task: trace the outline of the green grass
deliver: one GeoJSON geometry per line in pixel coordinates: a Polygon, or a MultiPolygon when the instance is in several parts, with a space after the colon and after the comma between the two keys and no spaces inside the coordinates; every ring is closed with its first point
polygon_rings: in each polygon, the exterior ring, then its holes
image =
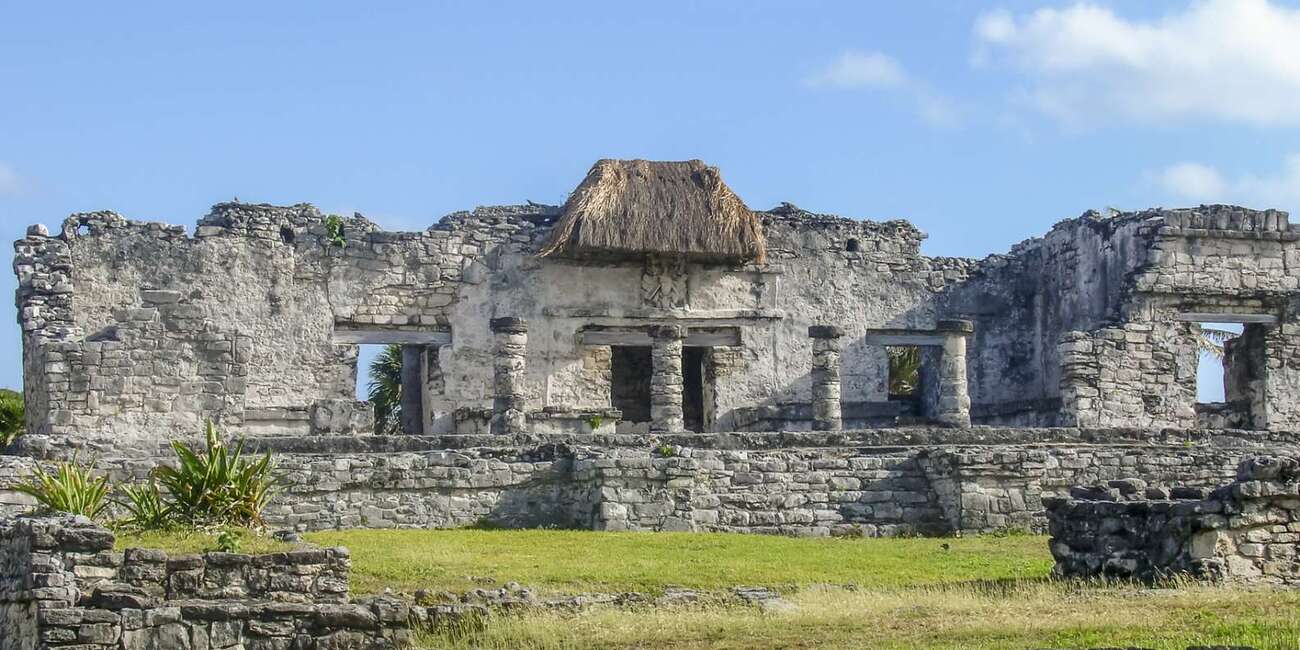
{"type": "Polygon", "coordinates": [[[307,534],[306,540],[324,546],[345,546],[352,549],[354,592],[375,592],[387,587],[410,593],[419,588],[459,590],[480,586],[473,578],[500,583],[514,581],[548,592],[636,591],[659,592],[669,585],[711,590],[751,584],[785,589],[818,584],[873,586],[918,585],[1047,576],[1052,564],[1045,537],[1027,536],[1008,537],[875,539],[847,538],[815,539],[712,533],[620,533],[543,530],[352,530],[307,534]]]}
{"type": "MultiPolygon", "coordinates": [[[[352,549],[354,594],[389,589],[409,593],[421,588],[460,591],[490,583],[519,582],[550,594],[632,590],[655,593],[673,585],[720,593],[742,584],[777,588],[794,607],[772,613],[712,596],[701,604],[667,608],[598,607],[578,613],[495,614],[483,625],[424,633],[419,640],[426,648],[731,648],[747,650],[770,648],[994,649],[1013,648],[1135,646],[1172,650],[1195,644],[1249,645],[1264,650],[1300,649],[1300,590],[1221,588],[1190,584],[1157,590],[1134,585],[1063,582],[1048,579],[1051,563],[1045,537],[1021,536],[944,539],[814,539],[698,533],[607,533],[543,530],[356,530],[307,534],[307,542],[352,549]]],[[[119,536],[118,547],[146,545],[178,553],[215,549],[216,535],[175,532],[119,536]]],[[[244,535],[243,552],[272,552],[292,547],[268,538],[244,535]]]]}
{"type": "MultiPolygon", "coordinates": [[[[118,551],[133,547],[161,549],[171,554],[199,553],[217,550],[219,532],[210,533],[191,530],[178,530],[135,532],[118,532],[115,545],[118,551]]],[[[294,545],[278,541],[268,536],[259,535],[248,529],[229,529],[240,537],[239,549],[240,553],[260,554],[291,550],[294,545]]]]}

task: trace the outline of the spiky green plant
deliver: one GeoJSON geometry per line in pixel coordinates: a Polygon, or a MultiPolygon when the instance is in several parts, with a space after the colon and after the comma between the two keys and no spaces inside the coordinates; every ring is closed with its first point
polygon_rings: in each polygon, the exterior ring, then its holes
{"type": "Polygon", "coordinates": [[[42,507],[55,511],[83,515],[93,520],[98,520],[105,515],[111,502],[108,498],[111,489],[108,476],[96,476],[91,466],[79,464],[75,455],[72,459],[56,464],[54,471],[50,472],[38,464],[31,476],[13,487],[16,491],[32,496],[42,507]]]}
{"type": "Polygon", "coordinates": [[[385,346],[381,353],[372,360],[368,370],[370,380],[368,384],[368,398],[373,407],[376,433],[385,434],[400,433],[402,429],[401,411],[402,365],[402,349],[400,345],[395,344],[385,346]]]}
{"type": "Polygon", "coordinates": [[[210,420],[205,427],[206,450],[197,452],[182,442],[174,441],[171,446],[177,457],[177,466],[160,466],[155,471],[157,481],[171,496],[170,512],[178,522],[199,526],[218,525],[252,526],[262,524],[261,512],[269,501],[277,483],[269,452],[254,460],[243,456],[244,442],[242,438],[232,446],[223,441],[210,420]]]}
{"type": "Polygon", "coordinates": [[[142,530],[154,530],[166,528],[171,524],[171,508],[164,496],[156,480],[152,479],[142,483],[123,485],[119,488],[125,499],[116,501],[128,514],[120,523],[124,525],[142,530]]]}

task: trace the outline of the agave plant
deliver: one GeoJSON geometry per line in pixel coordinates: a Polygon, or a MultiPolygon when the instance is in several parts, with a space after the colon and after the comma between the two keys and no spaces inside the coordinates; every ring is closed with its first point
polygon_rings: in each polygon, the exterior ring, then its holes
{"type": "Polygon", "coordinates": [[[269,452],[256,459],[244,458],[244,443],[242,439],[232,446],[224,442],[210,420],[205,427],[205,450],[198,453],[182,442],[174,441],[172,447],[177,456],[177,466],[161,466],[155,471],[157,482],[171,497],[169,512],[176,520],[193,525],[230,525],[249,526],[262,524],[261,512],[269,501],[277,482],[269,452]]]}
{"type": "Polygon", "coordinates": [[[111,489],[107,476],[95,476],[91,466],[79,464],[75,456],[71,459],[58,463],[52,473],[37,464],[32,475],[24,481],[14,486],[15,490],[34,497],[41,506],[54,511],[83,515],[93,520],[98,520],[106,514],[111,502],[108,498],[111,489]]]}
{"type": "Polygon", "coordinates": [[[156,480],[151,479],[146,482],[134,485],[124,485],[119,488],[125,499],[115,502],[127,512],[127,516],[120,523],[124,525],[146,530],[154,530],[168,527],[171,522],[171,508],[164,496],[156,480]]]}

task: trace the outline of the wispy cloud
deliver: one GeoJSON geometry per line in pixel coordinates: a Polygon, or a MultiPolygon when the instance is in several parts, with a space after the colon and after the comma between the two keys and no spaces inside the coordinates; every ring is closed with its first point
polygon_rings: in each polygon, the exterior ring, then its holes
{"type": "Polygon", "coordinates": [[[21,179],[11,166],[3,162],[0,162],[0,196],[8,196],[17,195],[23,188],[23,183],[21,179]]]}
{"type": "Polygon", "coordinates": [[[1223,200],[1229,185],[1218,170],[1210,166],[1194,162],[1179,162],[1159,171],[1156,177],[1161,187],[1171,195],[1179,198],[1206,201],[1223,200]]]}
{"type": "Polygon", "coordinates": [[[1090,124],[1114,119],[1153,122],[1177,118],[1202,119],[1264,126],[1300,125],[1300,10],[1279,6],[1265,0],[1199,0],[1176,12],[1148,21],[1127,20],[1105,7],[1083,2],[1060,9],[1046,7],[1020,16],[1003,11],[982,14],[974,26],[977,65],[1010,68],[1025,76],[1022,98],[1038,110],[1070,124],[1090,124]]]}
{"type": "Polygon", "coordinates": [[[1300,208],[1300,153],[1292,153],[1285,158],[1278,169],[1262,174],[1245,173],[1237,175],[1227,175],[1212,165],[1188,161],[1176,163],[1149,175],[1162,190],[1172,197],[1180,200],[1196,202],[1233,202],[1259,208],[1300,208]]]}
{"type": "Polygon", "coordinates": [[[949,99],[934,91],[924,82],[910,75],[897,60],[883,53],[854,51],[843,52],[840,56],[806,78],[804,82],[813,87],[849,90],[866,89],[896,94],[911,103],[917,115],[925,122],[933,126],[948,127],[956,126],[959,120],[958,110],[949,99]]]}

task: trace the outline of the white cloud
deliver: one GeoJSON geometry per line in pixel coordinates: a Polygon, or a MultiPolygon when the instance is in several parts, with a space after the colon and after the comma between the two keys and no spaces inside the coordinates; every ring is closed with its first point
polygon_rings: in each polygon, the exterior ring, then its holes
{"type": "Polygon", "coordinates": [[[813,85],[846,88],[871,87],[884,88],[900,87],[909,80],[901,65],[894,59],[881,53],[866,53],[854,51],[843,52],[835,61],[807,80],[813,85]]]}
{"type": "Polygon", "coordinates": [[[16,195],[22,190],[22,181],[12,167],[3,162],[0,162],[0,196],[11,195],[16,195]]]}
{"type": "Polygon", "coordinates": [[[1022,97],[1035,107],[1067,123],[1086,124],[1113,118],[1149,122],[1178,118],[1209,119],[1257,125],[1300,125],[1300,10],[1277,6],[1266,0],[1197,0],[1184,9],[1150,21],[1127,20],[1107,8],[1084,2],[1060,9],[1044,8],[1019,16],[1002,11],[982,14],[974,26],[977,65],[1008,66],[1027,76],[1022,97]]]}
{"type": "Polygon", "coordinates": [[[1158,185],[1171,196],[1180,200],[1200,202],[1231,202],[1258,208],[1277,208],[1300,209],[1300,152],[1287,155],[1279,169],[1262,175],[1246,173],[1230,178],[1213,166],[1194,162],[1179,162],[1151,175],[1158,185]]]}
{"type": "Polygon", "coordinates": [[[1190,162],[1181,162],[1168,167],[1158,173],[1158,181],[1165,191],[1174,196],[1204,201],[1220,200],[1224,195],[1228,185],[1220,173],[1214,168],[1200,163],[1190,162]]]}
{"type": "Polygon", "coordinates": [[[958,119],[957,110],[949,99],[935,92],[925,83],[909,75],[900,63],[890,56],[877,52],[846,51],[833,61],[806,79],[806,83],[811,86],[844,89],[872,89],[888,91],[900,95],[912,103],[915,111],[922,120],[934,126],[947,127],[956,126],[958,119]]]}

